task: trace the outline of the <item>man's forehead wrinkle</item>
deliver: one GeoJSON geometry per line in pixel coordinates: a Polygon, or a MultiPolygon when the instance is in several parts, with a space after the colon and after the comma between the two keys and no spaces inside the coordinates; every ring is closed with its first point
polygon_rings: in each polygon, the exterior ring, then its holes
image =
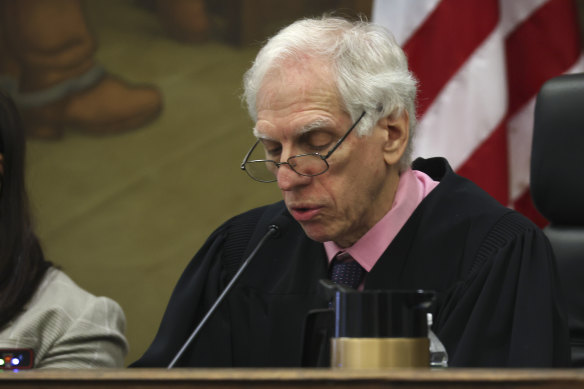
{"type": "Polygon", "coordinates": [[[263,106],[266,108],[270,107],[270,102],[273,98],[278,96],[281,90],[293,88],[296,90],[296,97],[301,97],[312,91],[315,88],[314,81],[306,84],[305,79],[307,74],[316,77],[320,88],[331,90],[337,93],[337,88],[331,76],[331,70],[329,65],[320,58],[316,58],[308,56],[306,60],[300,61],[296,58],[290,58],[271,68],[267,71],[262,81],[258,91],[258,95],[256,103],[256,110],[263,106]],[[266,88],[267,83],[270,87],[266,88]]]}

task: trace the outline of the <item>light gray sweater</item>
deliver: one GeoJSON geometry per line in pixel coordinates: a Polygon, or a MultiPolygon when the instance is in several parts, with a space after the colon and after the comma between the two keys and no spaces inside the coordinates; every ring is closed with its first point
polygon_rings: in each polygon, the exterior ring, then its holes
{"type": "Polygon", "coordinates": [[[51,267],[47,272],[36,293],[26,306],[24,311],[0,330],[0,348],[32,348],[35,354],[34,368],[74,368],[123,367],[124,360],[128,347],[124,336],[125,326],[125,316],[120,306],[114,301],[106,297],[97,297],[80,288],[64,272],[51,267]]]}

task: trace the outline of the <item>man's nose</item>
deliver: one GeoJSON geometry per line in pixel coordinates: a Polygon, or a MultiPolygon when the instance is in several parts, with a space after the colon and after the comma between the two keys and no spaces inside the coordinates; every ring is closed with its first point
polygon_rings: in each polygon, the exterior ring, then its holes
{"type": "Polygon", "coordinates": [[[312,177],[303,176],[297,173],[287,164],[282,164],[278,169],[276,178],[278,183],[279,188],[283,191],[289,191],[301,186],[307,185],[310,181],[312,177]]]}

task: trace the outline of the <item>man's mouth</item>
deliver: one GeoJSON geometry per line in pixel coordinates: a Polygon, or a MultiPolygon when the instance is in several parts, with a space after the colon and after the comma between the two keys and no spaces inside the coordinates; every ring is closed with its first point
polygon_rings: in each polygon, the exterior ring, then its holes
{"type": "Polygon", "coordinates": [[[304,221],[308,221],[314,218],[321,211],[321,207],[317,206],[307,207],[300,206],[298,207],[291,207],[290,212],[294,218],[296,220],[300,222],[304,221]]]}

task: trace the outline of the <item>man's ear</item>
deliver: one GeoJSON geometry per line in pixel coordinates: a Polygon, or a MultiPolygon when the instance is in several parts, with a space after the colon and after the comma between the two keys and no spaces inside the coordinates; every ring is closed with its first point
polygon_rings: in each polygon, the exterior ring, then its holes
{"type": "Polygon", "coordinates": [[[399,116],[395,114],[381,118],[377,124],[378,128],[382,130],[384,141],[383,149],[385,161],[388,165],[395,165],[403,155],[409,140],[409,117],[408,112],[404,110],[399,116]]]}

